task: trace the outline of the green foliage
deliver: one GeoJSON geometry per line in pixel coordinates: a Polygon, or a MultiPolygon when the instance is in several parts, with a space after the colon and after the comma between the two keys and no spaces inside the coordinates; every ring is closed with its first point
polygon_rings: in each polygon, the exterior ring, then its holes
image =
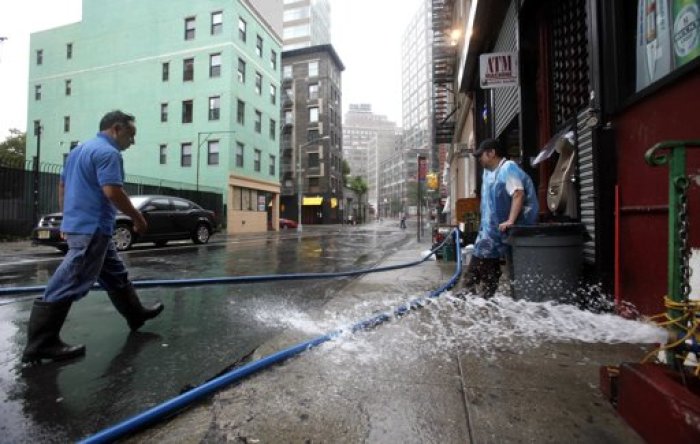
{"type": "Polygon", "coordinates": [[[9,129],[10,134],[4,141],[0,143],[0,158],[12,161],[22,161],[25,159],[26,145],[26,134],[16,129],[9,129]]]}
{"type": "Polygon", "coordinates": [[[361,201],[362,196],[367,193],[368,189],[368,185],[366,181],[360,176],[354,176],[350,181],[348,187],[354,191],[358,195],[358,199],[361,201]]]}
{"type": "Polygon", "coordinates": [[[349,177],[351,173],[351,170],[349,164],[347,160],[343,159],[342,164],[342,173],[343,179],[347,185],[348,176],[349,177]]]}

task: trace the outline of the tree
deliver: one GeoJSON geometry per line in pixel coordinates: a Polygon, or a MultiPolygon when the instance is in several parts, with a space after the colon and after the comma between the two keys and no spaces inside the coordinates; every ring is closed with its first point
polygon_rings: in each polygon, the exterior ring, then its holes
{"type": "Polygon", "coordinates": [[[11,162],[20,162],[25,160],[26,144],[26,134],[17,129],[10,129],[9,131],[10,135],[4,141],[0,143],[0,159],[7,160],[11,162]]]}
{"type": "Polygon", "coordinates": [[[343,181],[344,185],[348,186],[349,176],[350,178],[351,170],[349,164],[346,159],[343,159],[342,164],[342,173],[343,181]]]}
{"type": "Polygon", "coordinates": [[[364,179],[360,176],[354,176],[348,185],[348,187],[354,191],[357,196],[361,219],[361,223],[364,219],[364,214],[362,208],[363,196],[367,193],[368,189],[368,185],[364,179]]]}

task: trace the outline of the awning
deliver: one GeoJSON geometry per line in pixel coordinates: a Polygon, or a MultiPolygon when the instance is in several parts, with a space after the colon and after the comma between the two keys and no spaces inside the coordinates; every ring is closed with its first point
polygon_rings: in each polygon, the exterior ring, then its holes
{"type": "Polygon", "coordinates": [[[305,206],[319,206],[321,205],[323,201],[323,197],[303,197],[303,201],[302,205],[305,206]]]}
{"type": "Polygon", "coordinates": [[[333,197],[330,201],[331,208],[336,208],[338,206],[338,202],[337,198],[333,197]]]}

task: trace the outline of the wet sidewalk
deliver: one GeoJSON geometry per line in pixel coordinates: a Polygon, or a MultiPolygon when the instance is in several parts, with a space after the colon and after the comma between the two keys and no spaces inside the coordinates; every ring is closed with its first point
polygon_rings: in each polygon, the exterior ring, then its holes
{"type": "MultiPolygon", "coordinates": [[[[507,442],[636,443],[642,440],[620,419],[598,390],[598,366],[641,360],[653,339],[663,334],[653,327],[608,315],[596,315],[567,306],[529,303],[499,296],[491,300],[454,298],[449,292],[428,305],[366,331],[345,335],[251,376],[166,421],[130,438],[129,442],[361,443],[500,443],[507,442]]],[[[258,321],[285,326],[285,332],[256,351],[256,359],[396,307],[444,284],[454,272],[455,262],[430,261],[415,267],[366,275],[350,281],[336,297],[317,313],[261,313],[258,321]]],[[[430,244],[410,241],[381,264],[386,265],[415,261],[430,244]]]]}

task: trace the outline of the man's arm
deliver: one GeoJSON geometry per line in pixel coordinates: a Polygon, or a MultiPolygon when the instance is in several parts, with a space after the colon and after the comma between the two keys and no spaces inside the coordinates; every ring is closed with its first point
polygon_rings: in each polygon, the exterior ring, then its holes
{"type": "Polygon", "coordinates": [[[147,223],[142,215],[132,204],[128,196],[121,186],[109,185],[102,186],[103,194],[115,205],[115,207],[131,218],[134,223],[134,231],[137,233],[142,234],[146,232],[147,228],[147,223]]]}
{"type": "Polygon", "coordinates": [[[514,191],[512,198],[510,211],[508,220],[498,225],[501,232],[505,231],[513,225],[514,225],[519,215],[522,210],[524,203],[524,191],[521,189],[519,189],[514,191]]]}

